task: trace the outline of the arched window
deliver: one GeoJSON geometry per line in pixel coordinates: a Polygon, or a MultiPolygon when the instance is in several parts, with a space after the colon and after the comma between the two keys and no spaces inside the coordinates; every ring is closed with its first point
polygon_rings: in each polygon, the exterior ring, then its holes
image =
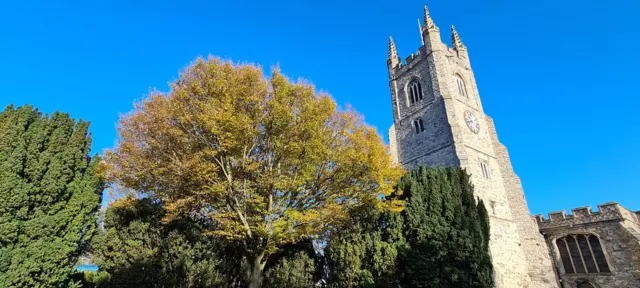
{"type": "Polygon", "coordinates": [[[456,74],[456,83],[458,90],[460,96],[467,97],[466,88],[464,82],[460,76],[461,75],[456,74]]]}
{"type": "Polygon", "coordinates": [[[420,134],[419,133],[424,131],[425,130],[423,121],[420,117],[418,120],[413,121],[413,125],[415,129],[416,134],[420,134]]]}
{"type": "Polygon", "coordinates": [[[408,85],[409,91],[409,100],[411,104],[423,99],[421,88],[421,86],[418,80],[414,80],[408,85]]]}
{"type": "Polygon", "coordinates": [[[610,272],[606,258],[599,240],[597,236],[590,234],[573,234],[557,239],[556,242],[563,265],[567,274],[584,273],[605,273],[610,272]]]}

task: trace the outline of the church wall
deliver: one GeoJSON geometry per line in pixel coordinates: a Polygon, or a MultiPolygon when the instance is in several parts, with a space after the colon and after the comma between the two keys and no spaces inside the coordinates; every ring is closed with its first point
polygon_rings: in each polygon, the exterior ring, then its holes
{"type": "Polygon", "coordinates": [[[433,102],[427,106],[423,106],[412,115],[405,118],[395,123],[397,144],[399,147],[398,155],[401,163],[422,163],[437,166],[459,166],[455,153],[446,153],[447,151],[451,152],[453,142],[451,136],[451,132],[445,116],[443,103],[441,100],[433,102]],[[416,134],[413,122],[419,118],[422,119],[426,130],[416,134]]]}
{"type": "Polygon", "coordinates": [[[422,28],[423,46],[415,53],[406,58],[404,64],[400,63],[395,45],[390,38],[389,55],[387,61],[394,118],[394,124],[389,132],[391,146],[396,148],[397,159],[406,168],[422,165],[427,166],[450,166],[464,168],[470,174],[476,195],[484,201],[490,216],[490,251],[494,268],[494,279],[498,288],[525,288],[558,287],[550,257],[546,249],[546,245],[529,213],[519,180],[513,172],[506,150],[498,141],[492,120],[484,113],[466,48],[454,30],[452,36],[454,44],[452,49],[441,41],[439,29],[433,22],[425,7],[425,24],[422,28]],[[410,105],[407,88],[411,80],[420,80],[424,99],[410,105]],[[469,129],[465,116],[466,111],[472,111],[480,127],[477,133],[469,129]],[[417,134],[413,122],[419,118],[423,120],[425,130],[417,134]],[[466,94],[461,94],[457,84],[457,76],[463,80],[466,94]]]}
{"type": "Polygon", "coordinates": [[[592,212],[590,207],[577,208],[572,210],[572,215],[568,215],[563,211],[549,213],[549,219],[544,219],[541,214],[537,216],[539,229],[548,240],[549,249],[552,253],[561,279],[565,288],[577,288],[580,281],[588,281],[593,284],[597,284],[599,288],[621,288],[640,287],[640,227],[637,216],[623,207],[616,203],[609,203],[598,206],[598,212],[592,212]],[[606,273],[596,273],[566,274],[555,240],[574,233],[590,233],[598,236],[611,271],[606,273]]]}
{"type": "Polygon", "coordinates": [[[429,154],[420,156],[410,161],[403,164],[406,169],[410,169],[417,166],[436,167],[453,167],[454,165],[443,164],[443,163],[452,162],[452,163],[458,161],[455,157],[455,151],[453,145],[450,145],[429,154]]]}
{"type": "Polygon", "coordinates": [[[434,166],[458,166],[458,160],[452,152],[452,142],[451,131],[446,116],[442,99],[436,98],[432,86],[434,75],[429,72],[429,63],[424,55],[424,49],[420,49],[417,53],[407,58],[405,65],[395,69],[391,83],[392,99],[397,99],[397,108],[394,108],[394,130],[395,134],[398,160],[408,168],[415,164],[434,166]],[[413,104],[409,103],[408,90],[407,85],[414,80],[418,80],[421,84],[423,99],[413,104]],[[426,130],[416,134],[414,121],[421,118],[426,130]]]}
{"type": "MultiPolygon", "coordinates": [[[[535,287],[529,276],[529,269],[527,261],[518,232],[517,223],[513,220],[498,161],[496,158],[491,133],[496,133],[487,129],[488,125],[480,104],[480,98],[474,82],[469,80],[474,78],[467,60],[458,58],[457,50],[448,49],[445,53],[447,59],[440,59],[439,63],[446,63],[437,70],[441,82],[440,92],[445,102],[447,114],[461,167],[466,169],[471,175],[471,180],[474,185],[476,195],[484,201],[490,217],[491,233],[490,248],[495,274],[496,286],[508,288],[513,287],[535,287]],[[466,111],[470,111],[475,115],[480,127],[477,133],[468,128],[465,118],[466,111]],[[460,94],[456,82],[456,75],[462,77],[465,83],[465,96],[460,94]],[[481,169],[481,163],[485,164],[489,171],[488,177],[484,176],[481,169]]],[[[553,283],[545,287],[557,287],[553,283]]]]}
{"type": "Polygon", "coordinates": [[[396,141],[396,136],[395,125],[392,125],[390,129],[388,130],[389,144],[389,154],[391,158],[392,163],[396,164],[400,163],[398,157],[398,149],[396,141]]]}
{"type": "Polygon", "coordinates": [[[427,66],[428,65],[422,49],[421,49],[410,57],[408,57],[404,65],[400,67],[394,72],[395,80],[393,85],[395,86],[394,98],[397,99],[397,104],[399,112],[399,120],[403,120],[409,118],[417,113],[422,113],[421,108],[430,104],[435,100],[433,93],[432,83],[431,78],[432,76],[427,66]],[[414,80],[419,81],[423,93],[423,99],[414,104],[410,104],[408,87],[409,83],[414,80]]]}
{"type": "Polygon", "coordinates": [[[531,217],[520,179],[515,173],[512,167],[507,149],[503,144],[499,142],[493,121],[489,116],[486,116],[487,129],[493,137],[494,148],[497,162],[503,177],[504,186],[507,193],[507,202],[509,207],[512,212],[512,219],[516,224],[518,229],[519,239],[529,267],[529,275],[534,287],[554,287],[558,285],[558,278],[553,268],[551,257],[543,236],[538,230],[536,221],[531,217]]]}

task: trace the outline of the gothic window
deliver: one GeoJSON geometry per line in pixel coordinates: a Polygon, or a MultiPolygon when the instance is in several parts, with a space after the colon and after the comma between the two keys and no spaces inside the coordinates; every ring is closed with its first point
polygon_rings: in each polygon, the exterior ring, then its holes
{"type": "Polygon", "coordinates": [[[418,80],[413,80],[409,85],[409,100],[411,104],[423,99],[422,90],[421,91],[421,86],[418,80]]]}
{"type": "Polygon", "coordinates": [[[490,171],[488,167],[488,163],[483,161],[480,162],[480,167],[482,174],[483,178],[488,179],[490,179],[490,171]]]}
{"type": "Polygon", "coordinates": [[[598,238],[597,236],[590,234],[576,234],[574,235],[570,235],[557,239],[556,242],[562,263],[567,274],[584,273],[605,273],[610,272],[607,261],[598,238]]]}
{"type": "Polygon", "coordinates": [[[467,96],[466,90],[464,82],[460,76],[460,75],[457,74],[455,75],[457,88],[460,96],[468,97],[467,96]]]}
{"type": "Polygon", "coordinates": [[[415,128],[416,134],[417,134],[424,131],[425,130],[423,121],[420,117],[419,119],[414,121],[413,124],[415,128]]]}

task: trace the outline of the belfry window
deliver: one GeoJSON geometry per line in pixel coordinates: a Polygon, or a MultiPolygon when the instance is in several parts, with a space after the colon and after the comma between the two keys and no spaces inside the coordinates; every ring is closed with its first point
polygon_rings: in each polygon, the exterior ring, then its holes
{"type": "Polygon", "coordinates": [[[425,130],[423,121],[420,117],[418,120],[413,121],[413,123],[415,130],[416,134],[420,134],[419,133],[424,131],[425,130]]]}
{"type": "Polygon", "coordinates": [[[456,74],[456,83],[458,90],[460,96],[467,97],[466,88],[464,82],[460,76],[456,74]]]}
{"type": "Polygon", "coordinates": [[[417,102],[423,99],[423,97],[420,83],[416,80],[414,80],[408,85],[409,91],[409,95],[408,95],[410,103],[412,104],[417,102]]]}
{"type": "Polygon", "coordinates": [[[606,273],[610,272],[606,258],[599,240],[597,236],[590,234],[576,234],[574,235],[570,235],[557,239],[556,242],[558,249],[566,274],[587,273],[606,273]]]}

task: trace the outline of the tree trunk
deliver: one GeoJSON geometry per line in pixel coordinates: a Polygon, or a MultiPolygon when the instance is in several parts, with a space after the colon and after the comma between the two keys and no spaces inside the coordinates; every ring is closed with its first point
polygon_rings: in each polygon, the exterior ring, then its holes
{"type": "Polygon", "coordinates": [[[248,277],[248,288],[260,288],[262,283],[262,276],[264,265],[262,262],[262,260],[264,253],[260,253],[252,260],[254,261],[249,261],[246,273],[248,277]]]}

